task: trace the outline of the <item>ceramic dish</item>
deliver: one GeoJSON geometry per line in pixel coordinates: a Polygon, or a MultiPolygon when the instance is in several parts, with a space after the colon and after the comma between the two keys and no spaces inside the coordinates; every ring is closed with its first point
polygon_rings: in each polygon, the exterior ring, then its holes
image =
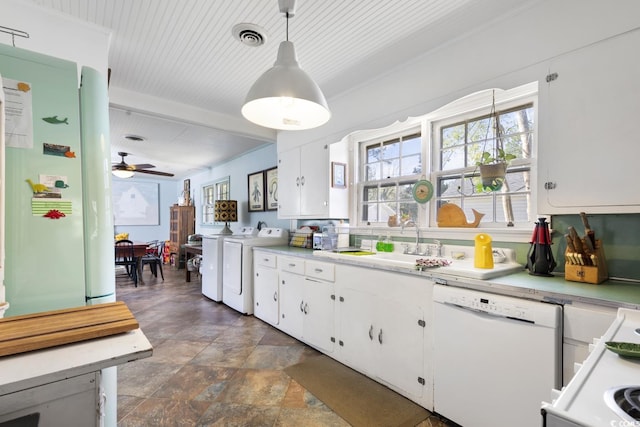
{"type": "Polygon", "coordinates": [[[625,357],[640,358],[640,344],[625,342],[615,342],[611,341],[605,343],[606,348],[613,352],[625,357]]]}

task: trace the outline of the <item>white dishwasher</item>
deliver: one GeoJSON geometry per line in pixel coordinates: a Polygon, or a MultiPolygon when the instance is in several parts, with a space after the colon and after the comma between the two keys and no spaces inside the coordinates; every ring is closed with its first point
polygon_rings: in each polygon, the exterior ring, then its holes
{"type": "Polygon", "coordinates": [[[464,427],[496,427],[500,426],[539,427],[542,423],[540,410],[541,402],[549,398],[550,388],[561,386],[562,306],[478,291],[435,284],[433,294],[434,306],[434,411],[464,427]]]}

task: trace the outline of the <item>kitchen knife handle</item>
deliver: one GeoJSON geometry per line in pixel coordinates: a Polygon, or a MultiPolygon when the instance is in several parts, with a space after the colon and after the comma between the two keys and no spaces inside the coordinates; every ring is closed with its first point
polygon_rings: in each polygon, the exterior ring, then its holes
{"type": "Polygon", "coordinates": [[[583,224],[585,228],[585,232],[587,233],[592,230],[589,224],[588,219],[585,212],[580,212],[579,214],[581,218],[583,224]]]}

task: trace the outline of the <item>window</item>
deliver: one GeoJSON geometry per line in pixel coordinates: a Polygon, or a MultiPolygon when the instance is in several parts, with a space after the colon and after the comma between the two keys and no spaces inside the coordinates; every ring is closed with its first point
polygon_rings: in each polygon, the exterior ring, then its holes
{"type": "Polygon", "coordinates": [[[228,200],[230,196],[230,190],[229,177],[227,177],[208,185],[203,186],[203,195],[202,224],[214,224],[214,208],[216,200],[228,200]]]}
{"type": "Polygon", "coordinates": [[[404,215],[415,218],[417,214],[417,206],[412,197],[412,187],[422,174],[423,154],[422,138],[419,129],[414,129],[402,134],[384,137],[378,139],[360,143],[361,175],[359,188],[362,199],[360,218],[362,223],[387,223],[389,217],[395,215],[399,218],[404,215]]]}
{"type": "Polygon", "coordinates": [[[470,223],[474,220],[473,209],[483,214],[481,228],[521,228],[515,235],[530,227],[535,218],[534,204],[535,188],[535,149],[538,82],[533,82],[508,90],[486,90],[463,97],[421,117],[413,117],[385,128],[355,132],[350,137],[355,149],[358,184],[357,202],[354,207],[358,225],[386,226],[389,218],[394,215],[399,219],[410,217],[421,227],[437,227],[437,209],[446,203],[453,203],[461,207],[470,223]],[[485,151],[495,157],[497,142],[495,127],[495,116],[499,127],[499,137],[505,152],[514,156],[507,169],[506,181],[497,191],[486,192],[481,189],[478,162],[485,151]],[[412,197],[413,184],[423,177],[432,182],[435,195],[428,203],[418,204],[412,197]],[[491,106],[495,96],[495,109],[491,106]]]}
{"type": "Polygon", "coordinates": [[[432,123],[434,139],[434,153],[438,154],[435,160],[434,171],[436,194],[436,206],[439,207],[446,203],[454,203],[462,208],[467,216],[472,215],[472,208],[484,214],[482,221],[482,227],[513,225],[517,223],[529,223],[531,219],[531,164],[534,129],[535,111],[533,102],[520,102],[515,105],[495,111],[495,117],[487,113],[480,115],[462,115],[432,123]],[[509,166],[504,184],[497,191],[489,192],[482,191],[478,163],[484,151],[495,157],[497,140],[494,129],[496,118],[499,128],[499,133],[505,152],[516,156],[509,166]]]}

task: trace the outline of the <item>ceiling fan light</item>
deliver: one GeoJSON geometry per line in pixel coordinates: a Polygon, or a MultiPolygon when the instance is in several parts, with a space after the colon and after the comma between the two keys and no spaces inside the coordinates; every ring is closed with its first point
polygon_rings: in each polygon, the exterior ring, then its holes
{"type": "Polygon", "coordinates": [[[299,67],[293,43],[288,41],[282,41],[279,47],[277,59],[273,67],[265,72],[253,85],[249,91],[242,109],[243,116],[252,122],[265,127],[283,130],[299,130],[308,129],[320,126],[327,122],[331,116],[326,100],[321,90],[311,77],[299,67]]]}
{"type": "Polygon", "coordinates": [[[112,170],[112,174],[117,177],[125,179],[127,178],[131,178],[134,174],[134,172],[133,171],[125,170],[112,170]]]}

